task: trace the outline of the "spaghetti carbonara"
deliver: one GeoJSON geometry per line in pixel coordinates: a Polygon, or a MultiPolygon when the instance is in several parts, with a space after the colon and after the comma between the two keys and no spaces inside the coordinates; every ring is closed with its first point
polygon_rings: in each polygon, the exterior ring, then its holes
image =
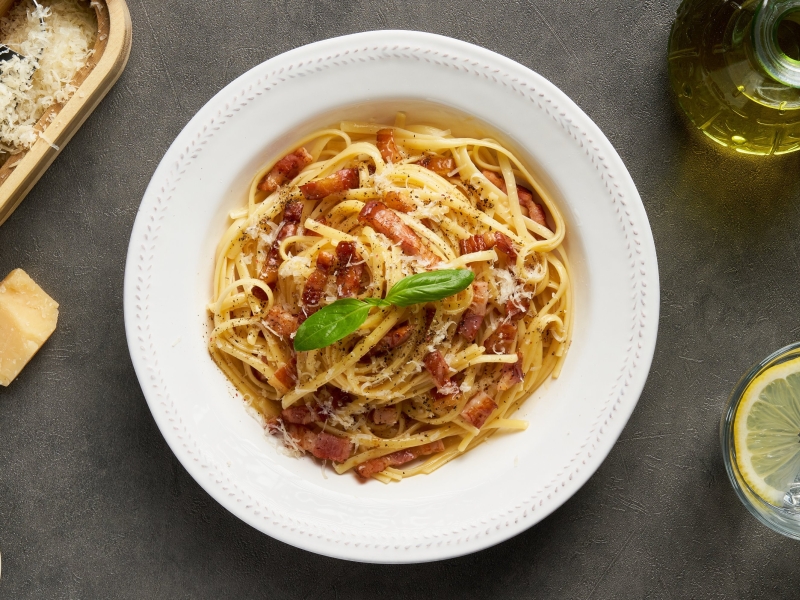
{"type": "Polygon", "coordinates": [[[210,354],[267,427],[292,452],[330,461],[339,475],[352,470],[361,477],[388,482],[434,470],[485,441],[496,429],[525,429],[527,422],[510,418],[516,407],[550,376],[558,377],[570,340],[573,314],[568,261],[564,251],[565,223],[555,204],[511,151],[492,139],[462,138],[428,125],[407,125],[401,113],[392,126],[347,121],[301,139],[292,152],[254,174],[247,206],[231,214],[233,222],[217,247],[212,304],[213,330],[209,338],[210,354]],[[400,281],[412,275],[446,269],[472,269],[475,278],[467,288],[441,300],[404,306],[373,305],[367,318],[352,334],[315,350],[295,352],[294,339],[305,320],[341,299],[382,299],[400,281]]]}

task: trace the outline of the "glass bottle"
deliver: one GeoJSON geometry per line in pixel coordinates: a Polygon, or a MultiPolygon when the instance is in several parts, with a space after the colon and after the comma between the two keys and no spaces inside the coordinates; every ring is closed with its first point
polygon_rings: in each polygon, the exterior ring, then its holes
{"type": "Polygon", "coordinates": [[[678,103],[694,126],[706,136],[718,144],[741,153],[759,155],[778,155],[800,150],[800,0],[683,0],[672,28],[669,43],[669,77],[678,103]]]}

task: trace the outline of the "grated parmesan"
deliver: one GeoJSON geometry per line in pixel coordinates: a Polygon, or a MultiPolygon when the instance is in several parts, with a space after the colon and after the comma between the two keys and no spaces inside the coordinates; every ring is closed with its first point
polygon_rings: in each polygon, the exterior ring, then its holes
{"type": "Polygon", "coordinates": [[[268,433],[274,436],[280,436],[282,443],[277,444],[278,451],[287,456],[296,458],[305,455],[305,450],[301,448],[297,441],[287,430],[282,419],[278,419],[268,423],[266,427],[268,433]]]}
{"type": "Polygon", "coordinates": [[[353,415],[341,414],[334,409],[332,399],[329,398],[323,401],[318,401],[319,411],[325,418],[326,423],[330,423],[345,429],[352,429],[355,425],[355,421],[354,416],[365,410],[363,409],[353,415]]]}
{"type": "Polygon", "coordinates": [[[0,150],[13,154],[27,149],[40,137],[34,127],[48,108],[57,103],[64,104],[77,90],[70,82],[92,54],[97,30],[97,19],[93,8],[86,2],[78,0],[43,0],[38,7],[30,2],[19,2],[0,22],[0,40],[24,58],[15,57],[0,64],[0,150]]]}
{"type": "Polygon", "coordinates": [[[445,319],[437,325],[435,322],[431,327],[433,334],[431,342],[426,348],[427,352],[433,352],[437,350],[448,336],[450,326],[456,326],[457,323],[448,319],[445,319]]]}
{"type": "Polygon", "coordinates": [[[279,225],[271,221],[264,220],[246,228],[245,233],[252,239],[257,239],[256,262],[256,269],[258,273],[262,272],[267,260],[269,252],[277,236],[279,229],[279,225]],[[269,233],[264,231],[269,227],[269,233]]]}
{"type": "Polygon", "coordinates": [[[311,269],[311,261],[310,257],[300,256],[290,256],[288,260],[284,261],[280,266],[278,271],[279,277],[284,278],[294,277],[301,278],[305,278],[309,277],[311,269]]]}
{"type": "Polygon", "coordinates": [[[444,218],[450,210],[449,206],[432,202],[431,202],[417,207],[417,208],[410,212],[409,215],[418,220],[427,219],[440,220],[444,218]]]}
{"type": "Polygon", "coordinates": [[[523,306],[522,299],[529,299],[533,297],[533,293],[525,289],[524,285],[519,282],[515,274],[510,270],[496,268],[492,266],[491,271],[498,288],[498,303],[505,304],[510,300],[517,306],[523,306]]]}

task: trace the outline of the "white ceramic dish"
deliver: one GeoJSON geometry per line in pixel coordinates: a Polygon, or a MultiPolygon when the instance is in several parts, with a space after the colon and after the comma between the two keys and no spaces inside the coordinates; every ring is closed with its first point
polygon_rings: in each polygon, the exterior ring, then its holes
{"type": "Polygon", "coordinates": [[[144,196],[131,238],[125,276],[125,322],[132,360],[152,413],[167,442],[192,476],[221,504],[248,524],[282,541],[321,554],[358,561],[403,563],[437,560],[473,552],[505,540],[546,517],[581,487],[608,454],[635,406],[646,379],[655,346],[659,308],[659,286],[654,245],[647,217],[636,189],[620,158],[598,128],[575,104],[544,78],[505,57],[460,41],[418,32],[380,31],[337,38],[302,47],[265,62],[235,80],[205,105],[178,136],[158,167],[144,196]],[[391,119],[398,108],[408,113],[410,122],[433,119],[459,130],[490,132],[517,151],[559,202],[568,222],[568,248],[573,265],[577,313],[574,340],[561,378],[544,385],[517,414],[531,422],[526,432],[502,434],[433,474],[389,485],[326,473],[313,460],[285,457],[251,416],[206,352],[206,304],[210,298],[214,247],[228,223],[227,212],[243,204],[252,173],[311,129],[343,119],[391,119]]]}

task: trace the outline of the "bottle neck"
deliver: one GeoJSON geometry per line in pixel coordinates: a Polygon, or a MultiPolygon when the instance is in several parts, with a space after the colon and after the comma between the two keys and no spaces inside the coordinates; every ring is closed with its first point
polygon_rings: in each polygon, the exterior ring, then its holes
{"type": "Polygon", "coordinates": [[[800,39],[797,35],[800,30],[800,0],[760,0],[752,24],[753,42],[752,47],[757,60],[768,75],[777,81],[791,87],[800,88],[800,56],[797,56],[795,50],[800,43],[800,39]],[[788,56],[787,51],[795,55],[794,57],[788,56]]]}

